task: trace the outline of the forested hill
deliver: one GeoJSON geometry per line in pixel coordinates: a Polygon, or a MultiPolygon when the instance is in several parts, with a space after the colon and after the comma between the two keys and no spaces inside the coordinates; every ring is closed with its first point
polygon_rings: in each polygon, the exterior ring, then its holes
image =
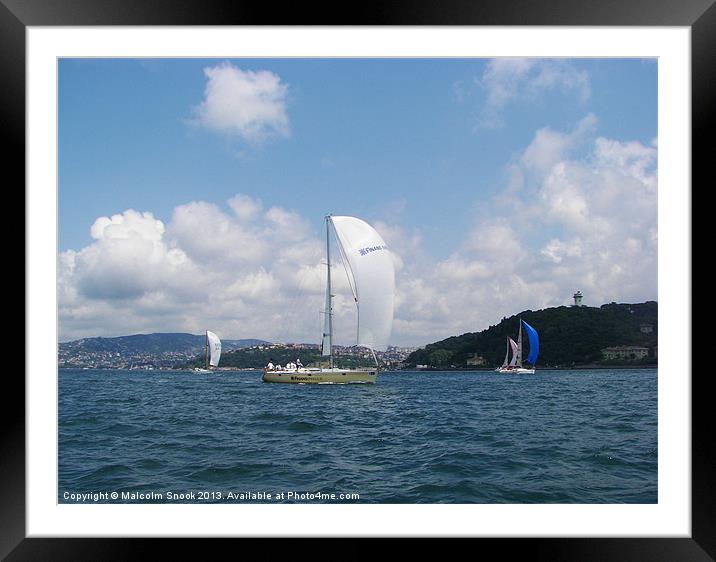
{"type": "MultiPolygon", "coordinates": [[[[407,366],[426,365],[433,367],[465,367],[468,359],[475,356],[485,357],[485,368],[501,365],[505,355],[507,335],[517,340],[520,317],[538,331],[540,338],[540,353],[537,362],[538,366],[568,366],[600,363],[603,359],[601,350],[608,347],[633,345],[649,348],[649,357],[642,362],[655,362],[653,348],[657,346],[658,324],[658,304],[654,300],[637,304],[606,304],[599,307],[571,307],[564,306],[534,311],[528,310],[502,320],[499,324],[478,333],[467,333],[427,345],[424,349],[413,352],[406,360],[407,366]]],[[[525,358],[529,349],[526,334],[523,334],[525,358]]]]}

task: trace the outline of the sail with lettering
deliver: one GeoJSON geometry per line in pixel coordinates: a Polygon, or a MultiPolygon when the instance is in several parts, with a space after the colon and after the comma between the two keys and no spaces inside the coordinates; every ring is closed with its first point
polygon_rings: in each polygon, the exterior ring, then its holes
{"type": "Polygon", "coordinates": [[[262,377],[262,381],[307,384],[375,383],[380,367],[374,351],[386,351],[392,329],[395,285],[393,258],[385,241],[373,226],[356,217],[326,215],[326,286],[322,336],[321,341],[321,356],[328,358],[328,367],[303,367],[294,362],[289,369],[277,369],[271,364],[265,368],[262,377]],[[335,364],[334,349],[334,325],[331,242],[333,238],[347,277],[349,287],[356,309],[356,333],[355,344],[371,350],[376,367],[339,368],[335,364]]]}
{"type": "Polygon", "coordinates": [[[353,291],[358,311],[357,344],[375,350],[384,351],[387,347],[392,327],[395,283],[393,262],[388,248],[383,239],[374,228],[362,220],[354,217],[344,216],[332,216],[331,222],[336,232],[342,257],[348,263],[349,282],[353,291]]]}
{"type": "Polygon", "coordinates": [[[201,373],[209,373],[213,372],[211,367],[216,367],[218,366],[221,353],[221,342],[218,336],[214,333],[208,330],[205,333],[204,367],[198,367],[194,369],[194,372],[201,373]]]}
{"type": "Polygon", "coordinates": [[[214,367],[218,366],[221,353],[221,342],[217,335],[210,331],[206,331],[208,346],[208,365],[214,367]]]}

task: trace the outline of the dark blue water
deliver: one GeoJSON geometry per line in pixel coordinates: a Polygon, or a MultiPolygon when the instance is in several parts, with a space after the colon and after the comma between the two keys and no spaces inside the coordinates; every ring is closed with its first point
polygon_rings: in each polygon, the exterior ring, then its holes
{"type": "Polygon", "coordinates": [[[398,372],[381,374],[376,385],[294,385],[261,383],[259,372],[220,372],[212,375],[177,372],[62,370],[59,375],[59,502],[75,502],[64,494],[115,492],[139,492],[156,494],[136,501],[176,502],[167,495],[194,492],[196,497],[181,501],[275,502],[283,491],[284,501],[339,502],[338,494],[359,494],[359,503],[657,503],[657,371],[635,370],[539,371],[533,376],[502,375],[492,372],[398,372]],[[288,492],[336,494],[336,499],[303,496],[288,498],[288,492]],[[272,493],[271,500],[252,499],[251,492],[272,493]]]}

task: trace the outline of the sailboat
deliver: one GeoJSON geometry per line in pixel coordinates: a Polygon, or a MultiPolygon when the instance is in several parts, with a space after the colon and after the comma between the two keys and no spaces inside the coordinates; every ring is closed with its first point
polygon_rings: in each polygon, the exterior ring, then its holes
{"type": "Polygon", "coordinates": [[[525,321],[520,319],[519,333],[517,342],[508,336],[507,339],[507,351],[502,365],[495,370],[501,373],[522,374],[534,374],[536,361],[539,353],[539,337],[537,331],[525,321]],[[532,367],[524,367],[522,361],[522,326],[523,324],[528,335],[530,349],[530,353],[526,361],[532,365],[532,367]],[[512,351],[512,360],[509,359],[510,351],[512,351]]]}
{"type": "Polygon", "coordinates": [[[193,372],[202,373],[211,373],[212,371],[211,367],[216,367],[218,366],[221,353],[221,341],[215,333],[207,330],[206,332],[205,347],[205,368],[195,368],[193,372]]]}
{"type": "Polygon", "coordinates": [[[326,256],[327,266],[324,320],[321,348],[321,355],[328,358],[328,368],[264,369],[262,380],[266,382],[316,384],[365,383],[375,383],[380,369],[374,350],[386,350],[392,327],[394,290],[395,285],[393,261],[384,240],[372,226],[357,217],[326,215],[326,256]],[[333,349],[334,327],[333,298],[331,272],[330,231],[334,233],[357,311],[357,345],[371,349],[376,368],[340,368],[335,365],[333,349]]]}

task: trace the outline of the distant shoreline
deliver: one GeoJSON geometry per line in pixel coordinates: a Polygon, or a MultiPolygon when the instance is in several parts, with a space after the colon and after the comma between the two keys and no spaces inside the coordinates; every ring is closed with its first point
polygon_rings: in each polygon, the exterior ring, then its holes
{"type": "MultiPolygon", "coordinates": [[[[536,371],[540,371],[583,370],[630,369],[654,369],[658,368],[658,364],[648,365],[630,365],[624,364],[622,365],[585,365],[566,367],[550,367],[546,366],[542,367],[539,366],[535,367],[536,371]]],[[[390,372],[409,371],[432,372],[453,371],[483,371],[485,372],[496,371],[496,367],[491,367],[487,368],[483,367],[478,368],[460,367],[452,368],[433,368],[421,369],[415,368],[395,370],[390,372]]]]}
{"type": "MultiPolygon", "coordinates": [[[[623,370],[646,369],[658,369],[658,364],[652,365],[616,365],[610,366],[592,365],[568,367],[537,367],[535,372],[546,371],[564,371],[587,370],[623,370]]],[[[168,369],[164,368],[142,369],[111,368],[107,367],[58,367],[58,371],[71,370],[80,371],[84,370],[117,371],[126,371],[147,373],[156,372],[168,373],[175,372],[192,372],[194,369],[168,369]]],[[[381,371],[383,373],[422,372],[430,373],[449,372],[496,372],[496,368],[475,368],[458,367],[454,368],[443,368],[439,369],[435,368],[425,369],[410,368],[404,369],[392,369],[381,371]]],[[[227,368],[214,370],[215,373],[244,372],[261,372],[262,368],[227,368]]]]}

